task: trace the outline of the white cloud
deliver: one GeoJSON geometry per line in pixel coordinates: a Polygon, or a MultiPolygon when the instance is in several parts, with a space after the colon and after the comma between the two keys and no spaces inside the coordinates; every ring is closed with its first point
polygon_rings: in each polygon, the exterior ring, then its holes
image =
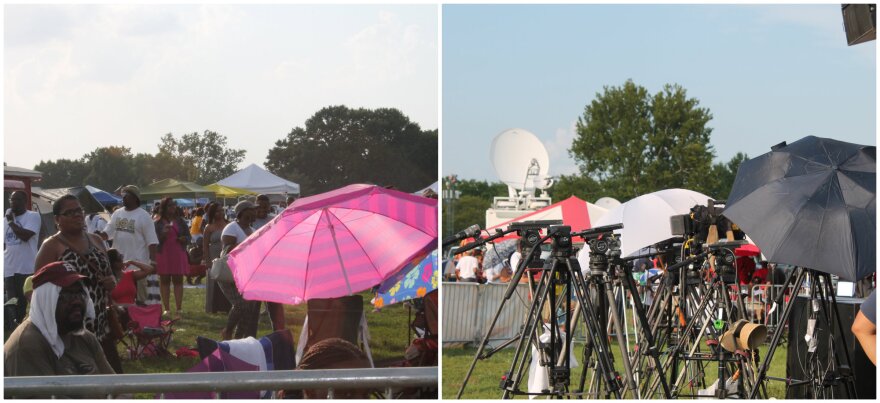
{"type": "Polygon", "coordinates": [[[374,80],[389,81],[401,77],[408,77],[413,75],[416,70],[417,59],[414,54],[418,49],[426,45],[421,37],[421,27],[413,24],[405,25],[396,14],[384,11],[378,14],[378,21],[374,24],[366,27],[349,38],[345,44],[351,55],[354,73],[358,80],[374,80]]]}
{"type": "Polygon", "coordinates": [[[578,168],[573,159],[569,156],[568,151],[576,135],[576,121],[572,121],[568,128],[557,128],[552,139],[544,142],[547,149],[551,164],[551,173],[553,176],[564,175],[570,175],[578,172],[578,168]]]}

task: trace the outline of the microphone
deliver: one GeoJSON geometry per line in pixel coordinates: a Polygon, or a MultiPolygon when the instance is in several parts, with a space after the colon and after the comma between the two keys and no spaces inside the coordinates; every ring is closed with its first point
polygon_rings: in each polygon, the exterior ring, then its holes
{"type": "Polygon", "coordinates": [[[444,248],[454,243],[459,242],[464,239],[478,236],[482,230],[478,224],[475,224],[451,236],[444,238],[442,246],[444,248]]]}

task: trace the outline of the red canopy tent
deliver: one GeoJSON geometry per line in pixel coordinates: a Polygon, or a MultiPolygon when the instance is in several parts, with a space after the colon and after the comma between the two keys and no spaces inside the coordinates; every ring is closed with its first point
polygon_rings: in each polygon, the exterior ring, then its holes
{"type": "MultiPolygon", "coordinates": [[[[556,203],[536,211],[531,212],[498,225],[488,228],[488,233],[493,234],[496,228],[506,229],[511,223],[516,222],[542,220],[562,220],[564,225],[570,226],[573,232],[591,228],[591,220],[596,220],[607,211],[603,208],[589,203],[575,196],[572,196],[567,199],[556,203]]],[[[512,239],[516,237],[516,233],[511,233],[495,241],[498,242],[508,239],[512,239]]]]}

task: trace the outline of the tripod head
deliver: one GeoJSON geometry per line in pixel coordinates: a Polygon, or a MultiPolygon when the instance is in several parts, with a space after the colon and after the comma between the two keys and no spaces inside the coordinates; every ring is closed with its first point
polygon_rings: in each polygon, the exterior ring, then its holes
{"type": "MultiPolygon", "coordinates": [[[[507,231],[515,231],[520,238],[520,245],[523,259],[533,255],[532,252],[535,248],[539,248],[545,238],[541,236],[541,231],[546,230],[549,234],[551,227],[563,224],[561,220],[536,220],[532,221],[517,222],[510,224],[507,231]]],[[[542,268],[544,263],[539,254],[535,254],[531,259],[527,261],[527,268],[542,268]]]]}
{"type": "Polygon", "coordinates": [[[713,244],[705,245],[705,248],[710,255],[714,257],[714,261],[715,271],[724,283],[729,284],[734,284],[737,280],[737,273],[735,265],[736,261],[734,250],[738,247],[746,244],[746,241],[720,241],[713,244]]]}
{"type": "Polygon", "coordinates": [[[615,235],[613,231],[623,228],[623,224],[614,224],[611,225],[593,228],[572,234],[572,235],[581,237],[590,249],[590,269],[592,274],[596,275],[600,275],[608,271],[609,257],[617,260],[620,256],[620,240],[615,235]]]}
{"type": "Polygon", "coordinates": [[[573,252],[571,230],[570,226],[554,226],[549,229],[549,234],[551,238],[551,243],[552,249],[551,256],[559,258],[569,258],[573,252]]]}

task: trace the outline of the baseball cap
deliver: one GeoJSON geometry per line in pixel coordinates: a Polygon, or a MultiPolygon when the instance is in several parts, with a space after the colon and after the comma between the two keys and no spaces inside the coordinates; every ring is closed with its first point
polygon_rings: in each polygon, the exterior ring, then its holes
{"type": "Polygon", "coordinates": [[[141,200],[140,193],[140,191],[138,187],[133,185],[127,185],[123,187],[122,186],[121,192],[124,193],[128,193],[132,194],[139,200],[141,200]]]}
{"type": "Polygon", "coordinates": [[[33,288],[35,289],[46,283],[50,282],[63,288],[68,286],[87,277],[78,273],[75,266],[66,262],[52,262],[42,267],[36,271],[33,277],[33,288]]]}

